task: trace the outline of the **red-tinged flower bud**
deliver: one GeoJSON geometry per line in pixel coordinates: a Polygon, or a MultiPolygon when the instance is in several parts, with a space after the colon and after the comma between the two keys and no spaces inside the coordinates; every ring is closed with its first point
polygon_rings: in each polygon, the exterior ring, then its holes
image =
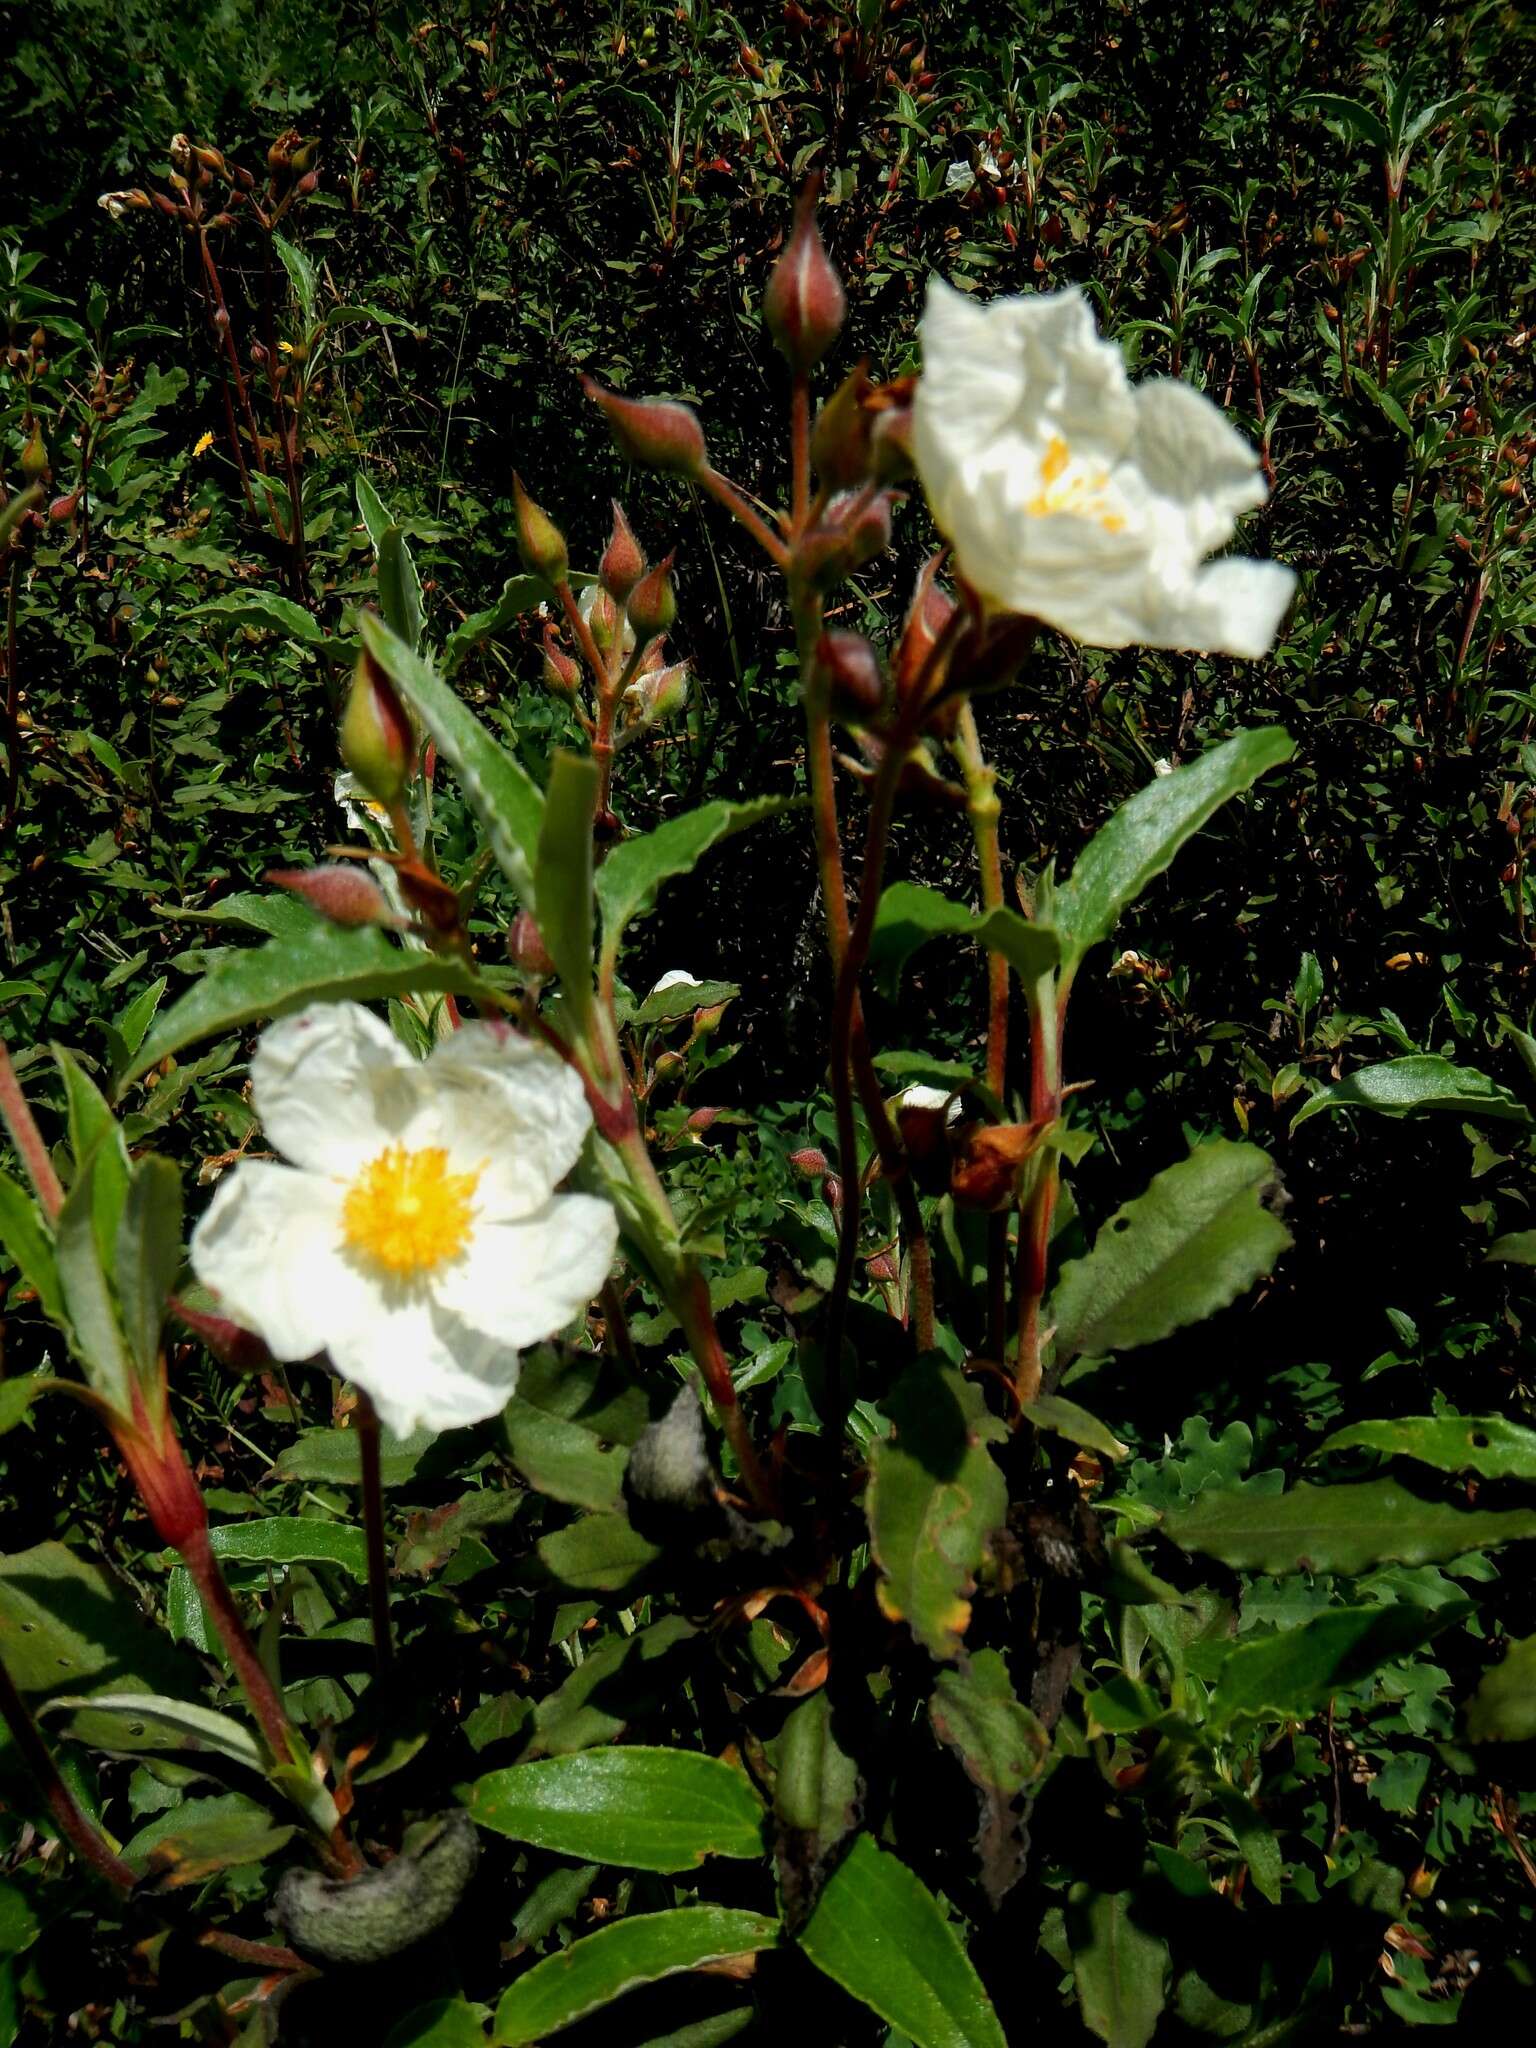
{"type": "Polygon", "coordinates": [[[850,570],[855,570],[885,552],[890,547],[894,494],[885,491],[843,523],[849,539],[850,570]]]}
{"type": "Polygon", "coordinates": [[[828,1161],[824,1152],[815,1146],[805,1146],[788,1155],[789,1163],[796,1172],[808,1178],[825,1175],[828,1170],[828,1161]]]}
{"type": "Polygon", "coordinates": [[[662,562],[648,572],[636,585],[628,598],[627,615],[638,639],[648,640],[669,631],[676,618],[677,608],[671,572],[675,554],[670,552],[662,562]]]}
{"type": "Polygon", "coordinates": [[[689,1043],[711,1034],[719,1027],[725,1013],[726,1004],[722,1002],[701,1008],[695,1012],[693,1028],[689,1043]]]}
{"type": "Polygon", "coordinates": [[[896,1122],[917,1182],[927,1192],[940,1192],[949,1182],[948,1128],[959,1119],[959,1101],[938,1088],[916,1084],[905,1090],[896,1107],[896,1122]]]}
{"type": "Polygon", "coordinates": [[[519,552],[525,568],[553,585],[566,580],[568,568],[568,553],[564,537],[549,517],[529,496],[519,476],[514,473],[513,482],[519,552]]]}
{"type": "Polygon", "coordinates": [[[622,627],[622,612],[600,585],[591,588],[590,598],[584,601],[583,606],[594,643],[602,655],[608,656],[618,643],[622,627]]]}
{"type": "Polygon", "coordinates": [[[299,178],[295,187],[295,194],[299,197],[306,197],[310,195],[318,188],[318,172],[311,170],[299,178]]]}
{"type": "Polygon", "coordinates": [[[599,578],[604,591],[618,604],[624,604],[636,584],[646,572],[645,556],[618,501],[613,500],[613,529],[599,567],[599,578]]]}
{"type": "Polygon", "coordinates": [[[817,476],[828,490],[846,490],[863,483],[870,474],[872,430],[877,416],[868,410],[865,402],[871,388],[866,363],[861,363],[844,381],[820,409],[812,431],[811,456],[817,476]]]}
{"type": "Polygon", "coordinates": [[[527,910],[519,910],[506,934],[506,947],[511,963],[530,979],[545,980],[552,978],[556,972],[555,963],[550,955],[537,922],[527,910]]]}
{"type": "Polygon", "coordinates": [[[582,379],[586,395],[603,410],[618,448],[627,459],[657,469],[697,477],[708,465],[704,434],[696,414],[685,404],[659,399],[633,400],[603,386],[591,377],[582,379]]]}
{"type": "Polygon", "coordinates": [[[843,1200],[843,1187],[840,1178],[834,1174],[828,1174],[823,1180],[821,1190],[822,1197],[829,1207],[835,1211],[841,1208],[843,1200]]]}
{"type": "Polygon", "coordinates": [[[876,650],[863,635],[846,631],[830,631],[823,634],[816,648],[817,666],[827,681],[833,712],[842,717],[863,723],[879,711],[886,697],[886,682],[876,650]]]}
{"type": "Polygon", "coordinates": [[[957,610],[954,599],[935,582],[941,557],[936,554],[928,559],[920,575],[895,654],[894,669],[897,698],[904,704],[919,686],[925,697],[930,696],[943,679],[943,670],[933,652],[957,610]]]}
{"type": "Polygon", "coordinates": [[[42,432],[40,421],[34,420],[32,431],[23,449],[20,461],[21,470],[28,484],[39,483],[48,476],[50,467],[49,454],[42,432]]]}
{"type": "Polygon", "coordinates": [[[841,329],[847,312],[843,286],[830,260],[814,220],[814,185],[800,201],[789,242],[770,276],[764,299],[764,316],[776,344],[797,373],[807,373],[827,353],[841,329]]]}
{"type": "Polygon", "coordinates": [[[1011,1207],[1017,1197],[1022,1167],[1037,1145],[1042,1126],[1034,1124],[1014,1125],[973,1125],[959,1135],[951,1170],[950,1191],[957,1205],[992,1212],[1011,1207]]]}
{"type": "Polygon", "coordinates": [[[386,673],[366,649],[359,656],[340,730],[340,750],[345,764],[368,795],[388,808],[398,802],[411,775],[416,741],[408,715],[386,673]]]}
{"type": "Polygon", "coordinates": [[[48,508],[47,516],[50,523],[61,524],[75,517],[82,491],[77,488],[74,492],[54,498],[48,508]]]}
{"type": "Polygon", "coordinates": [[[580,678],[579,664],[557,644],[552,623],[545,628],[542,650],[543,658],[543,679],[546,687],[558,695],[573,696],[578,689],[580,678]]]}
{"type": "Polygon", "coordinates": [[[851,563],[850,539],[845,529],[834,524],[822,523],[803,536],[795,547],[794,560],[797,573],[818,591],[830,591],[849,574],[851,563]]]}
{"type": "Polygon", "coordinates": [[[889,1252],[880,1252],[865,1260],[865,1270],[869,1279],[876,1284],[893,1284],[900,1276],[895,1260],[889,1252]]]}
{"type": "Polygon", "coordinates": [[[235,1370],[252,1371],[264,1368],[273,1362],[271,1354],[261,1338],[223,1315],[194,1307],[178,1296],[170,1297],[169,1307],[175,1318],[201,1340],[216,1359],[235,1370]]]}
{"type": "Polygon", "coordinates": [[[280,869],[268,871],[266,880],[296,895],[333,924],[348,928],[395,924],[399,922],[378,885],[363,868],[342,862],[317,865],[308,869],[280,869]]]}
{"type": "Polygon", "coordinates": [[[687,1119],[687,1130],[701,1134],[708,1131],[717,1120],[721,1112],[717,1107],[695,1109],[687,1119]]]}
{"type": "Polygon", "coordinates": [[[913,454],[913,416],[910,401],[905,404],[890,406],[876,411],[873,417],[870,454],[873,475],[883,483],[898,483],[915,474],[913,454]]]}

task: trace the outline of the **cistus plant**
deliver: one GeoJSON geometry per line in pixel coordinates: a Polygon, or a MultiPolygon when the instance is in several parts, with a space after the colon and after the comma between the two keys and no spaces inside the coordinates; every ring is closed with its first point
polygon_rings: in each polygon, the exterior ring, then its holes
{"type": "MultiPolygon", "coordinates": [[[[53,1544],[32,1553],[36,1645],[5,1632],[4,1718],[51,1824],[121,1900],[123,1953],[158,1954],[189,1934],[230,1973],[189,2007],[205,2038],[258,2043],[368,2019],[392,2043],[533,2043],[590,2022],[606,2040],[816,2039],[985,2048],[1069,2028],[1134,2048],[1160,2028],[1272,2041],[1308,2024],[1389,1934],[1394,2015],[1420,2021],[1455,2010],[1400,1875],[1305,1834],[1308,1724],[1469,1612],[1454,1594],[1395,1601],[1380,1579],[1536,1536],[1536,1508],[1421,1495],[1389,1475],[1285,1488],[1278,1468],[1240,1476],[1254,1438],[1191,1434],[1149,1466],[1081,1399],[1099,1373],[1264,1285],[1291,1243],[1277,1163],[1246,1138],[1203,1134],[1091,1228],[1070,1176],[1098,1138],[1066,1025],[1082,966],[1186,844],[1293,751],[1273,718],[1146,782],[1058,873],[1008,873],[987,718],[1029,698],[1043,640],[1266,655],[1296,590],[1288,567],[1221,551],[1267,495],[1262,458],[1210,399],[1174,377],[1135,382],[1079,291],[981,299],[930,283],[919,372],[884,380],[836,363],[849,297],[806,192],[766,285],[762,314],[788,373],[782,504],[768,504],[714,465],[709,425],[683,404],[588,384],[625,458],[723,506],[783,583],[804,729],[804,799],[740,792],[630,830],[632,791],[701,687],[674,655],[688,586],[618,505],[596,566],[579,570],[544,479],[513,480],[521,574],[456,643],[522,616],[563,734],[536,776],[446,678],[403,527],[360,475],[378,602],[356,610],[335,731],[353,842],[234,911],[265,943],[212,949],[188,992],[124,1038],[111,1101],[61,1052],[67,1131],[51,1146],[7,1057],[0,1100],[24,1179],[0,1180],[0,1232],[78,1369],[8,1380],[5,1419],[62,1390],[99,1416],[163,1546],[173,1655],[130,1595],[53,1544]],[[828,1116],[781,1135],[809,1197],[743,1221],[751,1190],[691,1174],[709,1132],[769,1123],[684,1099],[716,1066],[734,985],[673,970],[643,993],[627,984],[632,927],[723,840],[773,822],[813,841],[824,924],[828,1116]],[[205,1349],[289,1415],[327,1408],[273,1471],[320,1511],[217,1523],[173,1420],[205,1349]],[[180,1175],[129,1122],[193,1046],[255,1029],[248,1122],[184,1248],[180,1175]],[[903,985],[925,946],[986,962],[976,1058],[930,1042],[903,985]],[[848,579],[885,554],[903,497],[937,529],[894,636],[847,624],[848,579]],[[942,891],[889,874],[893,827],[960,812],[975,842],[971,882],[942,891]],[[1240,1632],[1239,1572],[1276,1586],[1368,1582],[1240,1632]],[[465,1488],[389,1542],[385,1495],[431,1464],[465,1488]],[[81,1684],[62,1694],[37,1669],[73,1617],[81,1684]],[[724,1334],[741,1299],[767,1302],[752,1350],[724,1334]],[[874,987],[897,996],[898,1043],[875,1033],[874,987]],[[758,1225],[759,1281],[722,1262],[758,1225]],[[103,1763],[93,1775],[55,1757],[56,1729],[103,1763]],[[585,1900],[594,1927],[534,1957],[585,1900]]],[[[1325,1447],[1533,1478],[1532,1432],[1457,1419],[1454,1443],[1341,1433],[1325,1447]]],[[[188,144],[180,212],[213,274],[199,192],[226,167],[188,144]]],[[[1467,1722],[1472,1743],[1516,1733],[1503,1693],[1484,1689],[1467,1722]]],[[[278,438],[292,484],[291,575],[303,575],[295,405],[278,438]]]]}

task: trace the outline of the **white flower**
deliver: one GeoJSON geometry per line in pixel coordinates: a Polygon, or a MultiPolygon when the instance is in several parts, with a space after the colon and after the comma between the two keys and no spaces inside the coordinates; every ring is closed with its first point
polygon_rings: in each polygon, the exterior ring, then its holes
{"type": "Polygon", "coordinates": [[[1082,291],[1004,298],[982,306],[934,278],[922,322],[924,366],[914,405],[913,456],[937,524],[952,544],[959,574],[995,607],[1038,618],[1088,645],[1193,648],[1257,658],[1270,648],[1294,586],[1293,572],[1269,561],[1205,558],[1231,540],[1237,518],[1267,496],[1258,458],[1214,403],[1178,379],[1157,378],[1131,387],[1119,347],[1100,338],[1082,291]]]}
{"type": "Polygon", "coordinates": [[[559,1332],[585,1308],[607,1278],[618,1231],[613,1210],[599,1198],[552,1192],[575,1163],[591,1120],[579,1079],[547,1048],[483,1023],[467,1023],[417,1063],[382,1022],[356,1003],[319,1004],[266,1030],[250,1065],[254,1103],[270,1141],[292,1164],[243,1161],[223,1183],[191,1240],[193,1268],[234,1320],[258,1333],[278,1360],[297,1361],[326,1350],[340,1373],[370,1394],[383,1420],[397,1435],[469,1424],[498,1413],[516,1384],[519,1348],[559,1332]]]}
{"type": "Polygon", "coordinates": [[[652,996],[676,986],[699,987],[703,984],[686,970],[676,969],[665,973],[657,980],[650,992],[652,996]]]}

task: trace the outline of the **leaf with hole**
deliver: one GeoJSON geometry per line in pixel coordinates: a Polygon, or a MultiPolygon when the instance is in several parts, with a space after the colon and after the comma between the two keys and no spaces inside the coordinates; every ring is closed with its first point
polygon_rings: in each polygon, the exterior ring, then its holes
{"type": "Polygon", "coordinates": [[[1313,1456],[1354,1448],[1371,1449],[1388,1456],[1402,1456],[1446,1472],[1471,1471],[1486,1479],[1513,1478],[1536,1482],[1536,1432],[1498,1416],[1437,1415],[1371,1420],[1349,1426],[1327,1438],[1313,1456]]]}

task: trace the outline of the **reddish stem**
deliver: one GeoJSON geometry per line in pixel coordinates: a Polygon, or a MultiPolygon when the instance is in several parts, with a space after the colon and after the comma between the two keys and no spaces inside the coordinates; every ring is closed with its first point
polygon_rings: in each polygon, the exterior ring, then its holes
{"type": "Polygon", "coordinates": [[[63,1203],[63,1191],[47,1148],[24,1095],[5,1043],[0,1040],[0,1115],[22,1160],[44,1213],[50,1220],[56,1217],[63,1203]]]}
{"type": "Polygon", "coordinates": [[[4,1663],[0,1661],[0,1710],[17,1750],[35,1778],[63,1839],[110,1883],[126,1893],[138,1882],[134,1872],[112,1849],[103,1835],[86,1817],[58,1771],[54,1758],[4,1663]]]}

